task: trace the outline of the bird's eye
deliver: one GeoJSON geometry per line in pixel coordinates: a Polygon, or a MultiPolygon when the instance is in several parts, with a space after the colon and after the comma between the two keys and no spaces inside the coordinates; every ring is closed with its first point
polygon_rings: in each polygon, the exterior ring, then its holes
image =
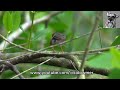
{"type": "Polygon", "coordinates": [[[112,16],[112,18],[115,18],[115,16],[112,16]]]}

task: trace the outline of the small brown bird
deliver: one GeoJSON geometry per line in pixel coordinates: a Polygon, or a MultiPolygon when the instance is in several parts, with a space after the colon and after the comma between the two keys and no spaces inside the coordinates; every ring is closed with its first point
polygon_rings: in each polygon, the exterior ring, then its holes
{"type": "MultiPolygon", "coordinates": [[[[52,38],[50,43],[50,45],[60,44],[60,47],[63,53],[63,49],[62,49],[62,42],[64,42],[66,40],[66,36],[63,34],[58,32],[56,32],[52,34],[52,38]],[[60,43],[61,43],[61,44],[60,43]]],[[[53,51],[54,51],[54,48],[53,48],[53,51]]]]}

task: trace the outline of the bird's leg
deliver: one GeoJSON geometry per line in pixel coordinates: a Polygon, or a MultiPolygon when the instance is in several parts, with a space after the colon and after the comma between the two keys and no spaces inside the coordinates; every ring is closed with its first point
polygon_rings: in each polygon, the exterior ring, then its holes
{"type": "Polygon", "coordinates": [[[55,51],[54,47],[52,47],[53,53],[55,53],[55,51]]]}
{"type": "Polygon", "coordinates": [[[62,46],[60,44],[60,47],[63,54],[64,52],[62,46]]]}

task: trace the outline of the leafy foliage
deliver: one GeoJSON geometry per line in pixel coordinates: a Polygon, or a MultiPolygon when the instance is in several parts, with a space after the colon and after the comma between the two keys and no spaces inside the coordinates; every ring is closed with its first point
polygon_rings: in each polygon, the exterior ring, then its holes
{"type": "Polygon", "coordinates": [[[6,11],[3,17],[3,23],[7,31],[11,31],[13,26],[12,22],[13,24],[11,13],[7,11],[7,13],[6,11]]]}
{"type": "MultiPolygon", "coordinates": [[[[45,22],[40,23],[33,25],[32,30],[31,27],[26,29],[20,36],[16,38],[13,42],[19,45],[23,44],[22,45],[23,47],[28,48],[28,41],[30,31],[31,33],[31,37],[30,41],[31,46],[30,49],[37,50],[43,49],[44,48],[50,46],[50,41],[53,33],[56,32],[60,32],[65,34],[66,36],[66,40],[70,40],[78,36],[82,36],[84,34],[90,33],[94,25],[95,15],[96,17],[96,11],[78,11],[80,12],[72,11],[64,11],[64,12],[57,15],[49,19],[48,22],[47,29],[45,26],[45,22]]],[[[120,53],[119,51],[115,49],[110,49],[112,50],[105,52],[100,53],[102,54],[96,54],[88,55],[86,65],[96,68],[105,69],[111,70],[111,72],[108,77],[108,78],[112,79],[113,78],[120,78],[120,53]]],[[[120,38],[119,33],[120,35],[120,29],[108,29],[102,28],[99,32],[95,32],[92,44],[90,48],[91,49],[100,49],[102,44],[102,48],[118,45],[120,44],[120,38]],[[102,43],[100,43],[100,37],[101,39],[102,43]],[[101,36],[101,38],[99,35],[100,32],[101,36]],[[113,38],[117,36],[119,37],[115,38],[113,38]]],[[[5,35],[9,32],[13,32],[17,30],[24,22],[25,24],[25,12],[23,11],[5,11],[1,17],[0,15],[0,33],[4,35],[5,35]],[[5,27],[2,30],[1,27],[5,27]],[[6,30],[7,32],[4,31],[6,30]]],[[[89,34],[85,36],[78,39],[76,39],[63,45],[64,50],[65,52],[69,52],[80,51],[85,50],[86,44],[88,40],[89,34]]],[[[40,78],[44,79],[44,78],[48,79],[59,78],[74,78],[77,76],[73,75],[32,75],[30,74],[31,70],[30,72],[25,73],[24,76],[28,78],[40,78]]],[[[61,71],[68,70],[69,72],[69,69],[61,68],[56,67],[47,65],[43,65],[39,67],[44,71],[50,70],[52,71],[59,70],[57,71],[63,70],[61,71]]],[[[41,18],[51,13],[51,11],[35,11],[34,16],[34,20],[40,19],[41,18]]],[[[10,53],[22,52],[24,51],[20,49],[11,45],[4,49],[6,50],[3,52],[10,53]]],[[[21,72],[31,67],[37,65],[35,64],[27,64],[25,65],[19,65],[17,66],[21,72]]],[[[8,71],[1,75],[0,78],[9,78],[11,77],[15,74],[10,72],[12,71],[8,71]]],[[[59,46],[55,48],[56,53],[61,51],[61,50],[59,46]]],[[[99,27],[102,27],[103,21],[102,23],[102,19],[100,19],[99,27]]],[[[31,21],[33,18],[32,14],[33,13],[29,12],[30,18],[31,21]]],[[[39,69],[35,69],[31,71],[34,71],[39,71],[39,69]]],[[[4,41],[0,37],[0,42],[4,41]]],[[[48,50],[52,51],[52,48],[48,50]]],[[[99,17],[102,18],[102,16],[99,17]]],[[[80,58],[82,57],[81,55],[80,58]]]]}
{"type": "Polygon", "coordinates": [[[12,13],[12,19],[13,23],[11,24],[13,24],[13,28],[11,29],[16,30],[18,28],[19,28],[21,21],[21,15],[20,11],[16,11],[12,13]]]}
{"type": "Polygon", "coordinates": [[[117,50],[113,48],[111,49],[112,57],[112,62],[113,68],[120,68],[120,52],[117,50]]]}
{"type": "Polygon", "coordinates": [[[120,79],[120,51],[117,50],[113,48],[111,48],[112,60],[112,65],[113,67],[110,74],[109,73],[109,78],[112,79],[120,79]]]}
{"type": "Polygon", "coordinates": [[[11,31],[15,30],[19,27],[21,20],[21,15],[20,11],[11,12],[11,13],[8,11],[7,10],[4,14],[3,19],[3,23],[7,31],[11,31]]]}
{"type": "Polygon", "coordinates": [[[109,75],[109,79],[120,79],[120,69],[116,68],[112,69],[110,74],[109,75]]]}
{"type": "Polygon", "coordinates": [[[92,59],[88,59],[88,62],[86,64],[92,67],[104,69],[112,69],[111,59],[112,57],[110,52],[107,52],[100,55],[96,56],[95,55],[92,59]]]}

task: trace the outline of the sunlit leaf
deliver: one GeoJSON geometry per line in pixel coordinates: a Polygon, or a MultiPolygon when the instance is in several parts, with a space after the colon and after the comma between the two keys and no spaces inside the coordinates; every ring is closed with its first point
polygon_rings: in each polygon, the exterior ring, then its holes
{"type": "Polygon", "coordinates": [[[111,48],[112,60],[112,64],[113,68],[120,68],[120,51],[116,50],[118,49],[111,48]]]}
{"type": "Polygon", "coordinates": [[[66,24],[62,22],[59,22],[55,20],[56,21],[51,22],[49,25],[56,30],[63,30],[67,28],[66,24]]]}
{"type": "Polygon", "coordinates": [[[38,11],[40,12],[36,12],[34,18],[35,19],[41,18],[42,17],[46,15],[47,13],[48,12],[38,11]]]}
{"type": "Polygon", "coordinates": [[[14,11],[12,14],[13,26],[13,30],[17,30],[15,29],[19,28],[21,20],[21,15],[20,11],[14,11]]]}
{"type": "Polygon", "coordinates": [[[13,25],[12,16],[10,12],[6,11],[4,14],[3,18],[3,22],[4,26],[7,31],[11,31],[13,27],[13,25]]]}
{"type": "Polygon", "coordinates": [[[112,69],[111,58],[111,53],[109,52],[105,53],[104,53],[93,58],[87,62],[85,63],[91,67],[99,68],[106,69],[112,69]]]}

